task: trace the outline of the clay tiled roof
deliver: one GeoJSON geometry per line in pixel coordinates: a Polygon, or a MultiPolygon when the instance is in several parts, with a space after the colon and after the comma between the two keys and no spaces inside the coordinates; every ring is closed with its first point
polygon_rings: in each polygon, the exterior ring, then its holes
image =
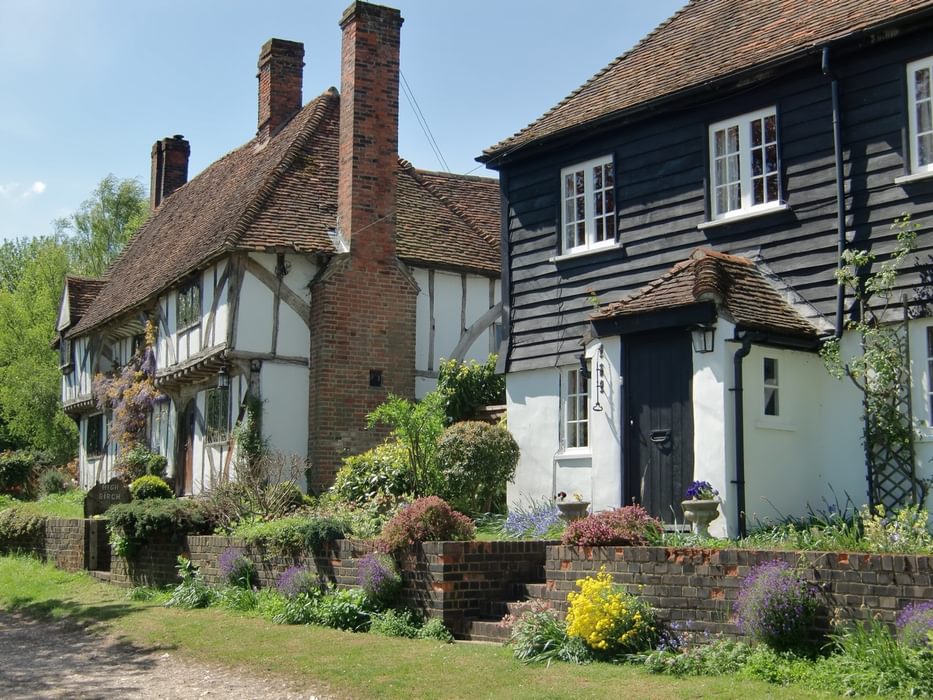
{"type": "Polygon", "coordinates": [[[698,86],[756,67],[779,63],[815,49],[825,44],[893,21],[917,10],[933,7],[930,0],[693,0],[672,17],[541,117],[521,131],[486,150],[481,160],[491,159],[540,139],[648,105],[698,86]]]}
{"type": "MultiPolygon", "coordinates": [[[[281,131],[268,140],[257,137],[220,159],[168,197],[131,240],[108,272],[109,280],[70,335],[80,334],[136,308],[212,259],[234,250],[290,250],[328,255],[336,252],[328,232],[336,227],[338,158],[339,94],[332,88],[305,106],[281,131]]],[[[498,183],[491,179],[420,172],[400,160],[397,213],[398,256],[409,263],[463,269],[497,276],[499,271],[498,233],[499,221],[498,183]]]]}
{"type": "Polygon", "coordinates": [[[69,320],[69,325],[74,326],[84,315],[107,281],[106,279],[100,279],[68,274],[65,278],[65,292],[68,296],[69,320]]]}
{"type": "Polygon", "coordinates": [[[797,312],[766,279],[750,259],[698,248],[690,258],[676,265],[656,280],[624,300],[607,304],[591,316],[593,321],[686,306],[706,301],[715,302],[721,313],[742,329],[775,332],[786,335],[816,338],[818,330],[797,312]]]}

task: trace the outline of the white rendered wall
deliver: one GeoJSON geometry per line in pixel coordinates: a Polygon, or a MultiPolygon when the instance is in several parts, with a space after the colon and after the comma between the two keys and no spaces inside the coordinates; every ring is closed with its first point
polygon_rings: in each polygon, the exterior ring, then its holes
{"type": "MultiPolygon", "coordinates": [[[[416,346],[415,351],[416,397],[421,398],[436,387],[437,371],[441,360],[451,358],[460,342],[481,318],[500,301],[498,283],[484,276],[415,268],[412,272],[419,287],[416,303],[416,346]]],[[[499,317],[490,319],[458,359],[484,362],[493,348],[493,326],[499,317]]]]}
{"type": "Polygon", "coordinates": [[[308,408],[309,376],[307,368],[300,365],[265,362],[262,368],[261,380],[262,384],[263,411],[262,428],[264,437],[268,442],[270,448],[288,455],[293,455],[303,461],[307,458],[308,436],[308,408]]]}
{"type": "MultiPolygon", "coordinates": [[[[234,345],[237,350],[264,353],[271,352],[273,317],[272,313],[274,297],[273,291],[256,278],[250,271],[246,269],[240,291],[237,321],[234,345]]],[[[307,347],[304,352],[308,352],[307,347]]]]}

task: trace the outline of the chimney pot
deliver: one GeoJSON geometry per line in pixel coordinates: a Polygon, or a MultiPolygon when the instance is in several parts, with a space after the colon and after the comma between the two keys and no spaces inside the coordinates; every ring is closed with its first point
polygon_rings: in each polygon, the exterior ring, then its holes
{"type": "Polygon", "coordinates": [[[187,182],[190,151],[190,143],[180,134],[156,141],[152,148],[151,159],[150,210],[155,210],[162,202],[166,198],[187,182]]]}
{"type": "Polygon", "coordinates": [[[304,51],[302,43],[273,38],[266,42],[261,49],[258,66],[259,93],[258,98],[258,129],[257,134],[261,137],[268,137],[274,134],[300,110],[302,105],[302,79],[304,51]]]}

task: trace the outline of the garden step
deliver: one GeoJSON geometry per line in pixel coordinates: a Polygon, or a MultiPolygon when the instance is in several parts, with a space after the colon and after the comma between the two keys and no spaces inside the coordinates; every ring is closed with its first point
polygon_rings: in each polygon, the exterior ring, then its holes
{"type": "Polygon", "coordinates": [[[111,571],[91,570],[87,572],[91,577],[104,582],[111,582],[111,571]]]}
{"type": "Polygon", "coordinates": [[[526,591],[525,596],[530,599],[534,599],[547,600],[547,592],[546,583],[541,583],[529,583],[525,584],[526,591]]]}
{"type": "Polygon", "coordinates": [[[500,625],[499,620],[483,619],[474,619],[468,623],[466,633],[463,638],[468,641],[494,643],[502,644],[508,641],[511,633],[511,629],[500,625]]]}

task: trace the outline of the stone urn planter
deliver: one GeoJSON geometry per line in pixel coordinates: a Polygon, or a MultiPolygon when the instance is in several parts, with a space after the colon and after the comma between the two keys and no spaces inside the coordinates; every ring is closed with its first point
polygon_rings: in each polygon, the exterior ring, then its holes
{"type": "Polygon", "coordinates": [[[692,524],[692,534],[707,538],[711,536],[708,529],[710,523],[718,517],[719,500],[700,500],[692,499],[682,501],[681,505],[685,515],[686,520],[692,524]]]}
{"type": "Polygon", "coordinates": [[[562,519],[568,522],[585,517],[588,513],[590,502],[584,501],[568,501],[566,502],[557,502],[556,504],[562,519]]]}

